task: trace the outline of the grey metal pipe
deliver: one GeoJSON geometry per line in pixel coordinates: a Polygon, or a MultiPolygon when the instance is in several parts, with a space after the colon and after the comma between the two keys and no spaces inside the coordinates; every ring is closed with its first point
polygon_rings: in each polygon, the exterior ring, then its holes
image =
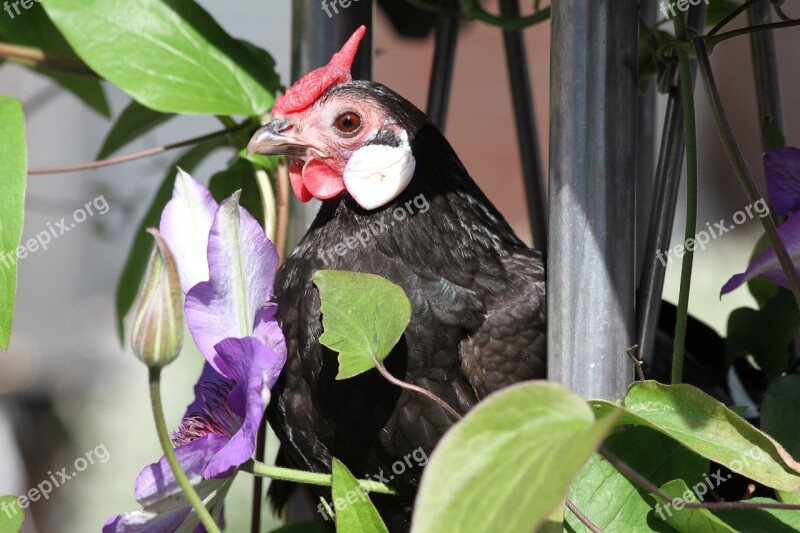
{"type": "MultiPolygon", "coordinates": [[[[670,90],[662,133],[660,149],[657,163],[654,194],[651,206],[651,216],[644,248],[643,267],[637,294],[637,337],[638,350],[646,365],[652,365],[653,350],[660,311],[666,266],[661,260],[657,259],[657,251],[668,249],[673,226],[681,175],[682,175],[685,145],[683,112],[678,82],[675,80],[670,90]]],[[[702,29],[705,18],[706,4],[701,2],[695,6],[690,6],[687,16],[687,27],[698,31],[702,29]]],[[[695,67],[693,62],[693,77],[695,67]]]]}
{"type": "Polygon", "coordinates": [[[548,273],[548,378],[566,385],[586,398],[621,399],[633,377],[632,363],[624,353],[634,342],[634,212],[636,140],[638,5],[637,0],[553,0],[552,10],[550,120],[550,215],[548,273]]]}
{"type": "MultiPolygon", "coordinates": [[[[768,126],[784,135],[784,123],[774,35],[773,30],[750,33],[751,51],[754,69],[759,117],[762,136],[762,148],[766,150],[778,148],[775,141],[766,135],[768,126]]],[[[747,13],[749,25],[766,24],[772,22],[770,0],[762,0],[750,6],[747,13]]]]}
{"type": "MultiPolygon", "coordinates": [[[[459,31],[460,21],[456,18],[445,15],[441,15],[436,25],[435,32],[435,48],[428,94],[427,114],[440,131],[444,133],[449,103],[456,52],[456,48],[459,31]]],[[[447,7],[454,11],[458,10],[460,3],[456,0],[450,0],[447,7]]]]}
{"type": "MultiPolygon", "coordinates": [[[[521,161],[530,224],[535,247],[543,253],[547,253],[547,212],[545,180],[537,130],[536,126],[532,87],[531,87],[523,34],[521,30],[507,30],[503,31],[506,58],[509,75],[521,161]]],[[[519,0],[500,0],[500,11],[504,17],[518,17],[520,13],[519,0]]]]}
{"type": "MultiPolygon", "coordinates": [[[[366,25],[368,30],[362,41],[352,67],[352,71],[354,79],[372,79],[372,55],[373,49],[372,26],[373,4],[372,0],[353,0],[345,9],[340,2],[325,2],[321,3],[317,0],[293,0],[291,65],[292,81],[295,81],[304,74],[327,63],[359,26],[366,25]]],[[[292,195],[290,199],[290,216],[286,247],[291,250],[305,233],[313,220],[319,207],[318,199],[303,204],[292,195]]]]}
{"type": "MultiPolygon", "coordinates": [[[[640,280],[645,254],[645,246],[653,197],[655,173],[655,141],[656,81],[652,80],[646,91],[639,94],[637,121],[636,195],[636,245],[635,280],[640,280]]],[[[657,0],[642,0],[640,4],[641,18],[646,25],[654,25],[657,19],[657,0]]]]}

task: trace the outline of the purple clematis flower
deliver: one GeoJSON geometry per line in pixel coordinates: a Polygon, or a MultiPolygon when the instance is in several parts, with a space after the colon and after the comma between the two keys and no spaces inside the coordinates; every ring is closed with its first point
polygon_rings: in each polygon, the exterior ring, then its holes
{"type": "MultiPolygon", "coordinates": [[[[800,148],[788,147],[767,152],[764,157],[764,162],[767,187],[767,195],[777,215],[789,214],[787,218],[778,228],[778,233],[788,252],[796,268],[800,265],[800,148]]],[[[780,266],[775,250],[771,245],[755,258],[745,272],[732,276],[721,289],[721,295],[727,294],[753,278],[760,277],[767,279],[784,288],[789,288],[788,281],[780,266]]]]}
{"type": "MultiPolygon", "coordinates": [[[[179,429],[173,435],[176,454],[190,481],[204,500],[218,523],[222,521],[222,504],[237,467],[251,458],[256,446],[256,435],[270,397],[270,393],[286,360],[285,340],[275,318],[276,306],[270,303],[278,256],[276,250],[254,218],[238,204],[238,193],[218,205],[209,192],[180,169],[172,198],[163,211],[160,230],[176,259],[182,291],[187,295],[184,308],[189,329],[206,362],[195,390],[195,400],[187,409],[179,429]]],[[[140,533],[203,530],[193,509],[175,480],[166,458],[144,468],[137,479],[135,495],[144,510],[112,517],[103,528],[103,533],[140,533]]]]}

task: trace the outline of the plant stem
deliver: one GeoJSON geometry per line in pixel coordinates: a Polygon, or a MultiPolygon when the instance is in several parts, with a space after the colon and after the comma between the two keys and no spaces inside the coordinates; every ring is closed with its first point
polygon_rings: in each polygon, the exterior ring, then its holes
{"type": "Polygon", "coordinates": [[[70,74],[94,78],[100,78],[86,64],[76,57],[52,54],[38,48],[0,42],[0,57],[6,58],[12,61],[31,67],[43,67],[59,71],[70,74]]]}
{"type": "MultiPolygon", "coordinates": [[[[684,119],[687,183],[685,235],[684,244],[695,236],[697,219],[697,141],[693,87],[692,69],[689,56],[683,48],[677,47],[678,58],[679,78],[684,119]]],[[[680,287],[673,347],[671,379],[671,384],[679,384],[682,380],[684,353],[694,251],[687,246],[682,262],[680,287]]],[[[676,39],[686,39],[686,26],[682,16],[676,16],[674,20],[676,39]]]]}
{"type": "MultiPolygon", "coordinates": [[[[673,501],[673,497],[663,491],[639,473],[635,471],[632,467],[609,452],[605,448],[601,447],[598,451],[599,454],[622,474],[636,485],[649,491],[665,502],[673,501]]],[[[731,501],[727,501],[700,503],[689,502],[684,500],[684,507],[688,508],[714,510],[717,509],[767,509],[790,510],[800,510],[800,505],[792,504],[772,503],[768,502],[762,503],[752,503],[731,501]]]]}
{"type": "Polygon", "coordinates": [[[756,32],[791,27],[800,25],[800,20],[787,20],[789,21],[784,21],[745,27],[716,35],[708,38],[708,49],[713,50],[714,46],[725,40],[735,37],[756,32]]]}
{"type": "Polygon", "coordinates": [[[397,378],[390,374],[381,361],[372,355],[373,361],[380,374],[391,383],[399,387],[422,395],[429,399],[438,405],[455,419],[460,420],[462,419],[461,415],[442,399],[437,396],[432,392],[421,387],[404,381],[397,378]]]}
{"type": "Polygon", "coordinates": [[[149,369],[149,383],[151,402],[157,431],[164,454],[177,482],[194,509],[203,525],[209,533],[222,533],[205,506],[202,500],[190,483],[178,460],[169,435],[163,412],[160,388],[160,378],[161,368],[150,368],[149,369]]]}
{"type": "MultiPolygon", "coordinates": [[[[261,528],[263,478],[260,476],[254,476],[253,483],[253,494],[251,518],[251,533],[259,533],[261,528]]],[[[267,420],[265,414],[261,422],[256,438],[256,445],[255,460],[260,463],[264,460],[266,449],[266,434],[267,420]]]]}
{"type": "Polygon", "coordinates": [[[575,505],[568,497],[565,502],[568,509],[593,533],[602,533],[602,531],[587,518],[575,505]]]}
{"type": "Polygon", "coordinates": [[[724,18],[707,33],[707,37],[710,37],[714,35],[726,25],[734,19],[741,13],[745,11],[750,5],[759,0],[748,0],[738,7],[724,18]]]}
{"type": "Polygon", "coordinates": [[[176,148],[194,145],[207,140],[226,135],[245,128],[253,124],[249,119],[240,124],[201,136],[167,145],[151,148],[140,152],[92,162],[68,166],[37,169],[29,169],[28,175],[38,175],[64,173],[74,172],[99,168],[120,164],[157,155],[176,148]]]}
{"type": "MultiPolygon", "coordinates": [[[[716,84],[713,75],[707,51],[703,39],[695,39],[694,41],[698,63],[713,116],[726,153],[743,188],[750,202],[754,203],[762,198],[747,167],[724,111],[716,84]]],[[[796,302],[800,308],[800,279],[789,255],[779,235],[774,221],[771,216],[759,218],[776,253],[777,258],[788,281],[796,302]]]]}
{"type": "MultiPolygon", "coordinates": [[[[331,486],[332,482],[332,475],[315,473],[268,465],[254,460],[249,460],[240,467],[240,470],[258,476],[274,479],[305,484],[324,486],[331,486]]],[[[396,491],[382,483],[369,480],[358,480],[361,487],[366,491],[383,494],[394,495],[396,491]]]]}

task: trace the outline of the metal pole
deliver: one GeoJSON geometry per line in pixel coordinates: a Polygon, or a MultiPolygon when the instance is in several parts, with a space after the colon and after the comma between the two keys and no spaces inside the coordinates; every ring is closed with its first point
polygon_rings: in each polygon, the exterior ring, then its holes
{"type": "Polygon", "coordinates": [[[586,398],[621,399],[633,377],[632,363],[624,352],[634,343],[634,209],[636,148],[638,0],[554,0],[552,8],[551,81],[550,104],[550,216],[548,274],[548,378],[566,385],[586,398]]]}
{"type": "MultiPolygon", "coordinates": [[[[293,0],[292,23],[292,59],[291,72],[293,81],[310,71],[326,64],[357,28],[363,24],[367,26],[367,32],[360,45],[359,51],[352,66],[353,79],[372,79],[372,54],[373,48],[372,26],[373,0],[354,1],[345,9],[338,2],[326,3],[327,10],[323,8],[318,0],[293,0]]],[[[287,242],[289,250],[302,238],[313,220],[319,207],[318,199],[304,204],[292,196],[290,200],[290,217],[287,242]]]]}
{"type": "MultiPolygon", "coordinates": [[[[503,35],[518,137],[529,218],[535,247],[546,254],[547,248],[547,221],[546,190],[535,118],[535,113],[523,35],[521,30],[504,30],[503,35]]],[[[518,17],[520,13],[518,0],[500,0],[501,14],[506,17],[518,17]]]]}
{"type": "MultiPolygon", "coordinates": [[[[635,279],[640,280],[645,254],[645,246],[653,196],[654,186],[655,133],[656,81],[654,78],[645,92],[639,95],[637,122],[636,196],[636,245],[635,279]]],[[[657,0],[642,0],[641,5],[641,16],[643,23],[652,26],[657,21],[657,0]]]]}
{"type": "MultiPolygon", "coordinates": [[[[637,341],[639,353],[647,366],[652,365],[653,351],[661,304],[666,265],[657,259],[657,252],[666,250],[669,246],[673,226],[685,148],[683,111],[677,80],[671,86],[662,133],[661,143],[657,165],[650,220],[644,248],[643,264],[637,296],[637,341]]],[[[687,16],[687,26],[698,31],[702,29],[706,10],[705,4],[701,2],[695,6],[690,6],[687,16]]]]}
{"type": "MultiPolygon", "coordinates": [[[[765,151],[782,147],[782,139],[778,140],[773,138],[777,132],[782,137],[784,133],[784,125],[781,94],[779,81],[774,34],[772,30],[750,33],[751,50],[753,62],[761,132],[762,136],[762,147],[765,151]]],[[[772,22],[771,11],[771,5],[769,0],[762,0],[752,5],[747,11],[749,25],[766,24],[772,22]]]]}
{"type": "MultiPolygon", "coordinates": [[[[435,28],[435,49],[428,95],[428,105],[427,114],[440,131],[444,132],[450,96],[459,28],[459,19],[445,15],[440,15],[435,28]]],[[[458,0],[449,0],[448,9],[457,10],[459,6],[458,0]]]]}

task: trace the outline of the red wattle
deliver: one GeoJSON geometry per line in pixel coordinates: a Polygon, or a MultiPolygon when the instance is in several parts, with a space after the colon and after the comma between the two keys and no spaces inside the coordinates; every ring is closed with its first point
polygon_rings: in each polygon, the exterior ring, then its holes
{"type": "Polygon", "coordinates": [[[291,160],[289,167],[289,175],[292,188],[299,200],[303,202],[307,202],[313,198],[313,195],[305,186],[303,182],[303,164],[295,160],[291,160]]]}
{"type": "Polygon", "coordinates": [[[302,183],[305,189],[318,199],[328,199],[336,196],[344,190],[345,186],[342,177],[326,164],[319,160],[312,159],[303,166],[302,173],[302,183]]]}

